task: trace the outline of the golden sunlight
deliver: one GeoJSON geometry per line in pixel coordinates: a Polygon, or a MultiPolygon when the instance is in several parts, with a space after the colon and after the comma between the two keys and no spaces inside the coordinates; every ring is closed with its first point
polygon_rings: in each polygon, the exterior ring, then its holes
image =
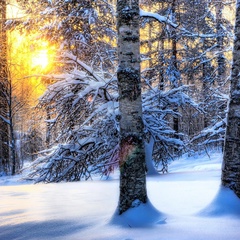
{"type": "MultiPolygon", "coordinates": [[[[47,84],[44,76],[50,73],[54,68],[54,61],[56,54],[56,46],[45,39],[41,38],[41,34],[36,30],[28,31],[24,31],[24,29],[18,30],[17,29],[8,32],[8,40],[9,58],[8,58],[11,75],[12,80],[14,85],[17,92],[23,92],[28,93],[26,97],[30,105],[34,105],[40,95],[42,95],[46,88],[47,84]]],[[[24,17],[23,11],[21,10],[16,1],[12,1],[15,3],[7,5],[7,14],[8,18],[20,19],[24,17]]]]}
{"type": "Polygon", "coordinates": [[[49,74],[54,68],[54,61],[56,54],[56,46],[52,44],[46,40],[39,37],[39,33],[37,32],[27,33],[29,34],[15,30],[8,33],[8,37],[9,53],[9,61],[11,73],[11,77],[17,91],[27,93],[26,97],[28,102],[32,106],[36,104],[37,99],[43,94],[46,89],[48,83],[46,81],[44,76],[49,74]]]}
{"type": "Polygon", "coordinates": [[[30,61],[29,64],[29,68],[33,70],[34,72],[43,73],[47,73],[53,66],[53,61],[55,53],[56,50],[54,45],[49,45],[51,44],[47,41],[40,39],[37,38],[37,36],[33,36],[32,40],[34,40],[34,43],[29,45],[29,50],[28,56],[30,61]]]}
{"type": "Polygon", "coordinates": [[[44,49],[45,50],[40,50],[39,52],[35,53],[35,54],[32,58],[32,64],[31,64],[33,68],[41,68],[42,70],[47,68],[47,67],[49,63],[49,61],[48,50],[44,49]]]}

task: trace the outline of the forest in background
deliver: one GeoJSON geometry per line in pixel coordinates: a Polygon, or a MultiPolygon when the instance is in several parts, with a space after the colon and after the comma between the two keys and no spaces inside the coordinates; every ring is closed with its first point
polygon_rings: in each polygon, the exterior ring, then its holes
{"type": "MultiPolygon", "coordinates": [[[[34,160],[29,178],[44,182],[73,181],[90,178],[94,174],[107,175],[117,167],[119,150],[118,141],[119,132],[117,80],[116,76],[117,62],[116,16],[115,1],[21,1],[0,1],[1,9],[1,53],[0,76],[1,80],[0,97],[0,174],[18,174],[26,160],[34,160]],[[21,15],[9,15],[16,12],[21,15]]],[[[168,162],[187,152],[190,153],[215,148],[221,149],[223,144],[226,120],[226,109],[229,91],[229,79],[232,59],[233,23],[235,12],[235,1],[200,0],[192,1],[145,1],[141,0],[141,71],[144,129],[146,137],[146,145],[157,170],[163,173],[167,172],[168,162]],[[152,15],[148,12],[158,13],[159,19],[152,15]]]]}

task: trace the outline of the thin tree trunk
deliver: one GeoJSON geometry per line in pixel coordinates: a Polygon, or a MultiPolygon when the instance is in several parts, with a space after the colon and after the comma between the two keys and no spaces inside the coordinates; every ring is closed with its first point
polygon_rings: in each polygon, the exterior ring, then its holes
{"type": "Polygon", "coordinates": [[[224,78],[226,70],[225,64],[226,64],[223,52],[224,38],[223,33],[224,35],[222,26],[223,22],[222,18],[223,4],[220,0],[216,5],[216,17],[217,25],[216,23],[217,37],[218,55],[217,61],[218,65],[218,83],[220,86],[224,82],[224,78]]]}
{"type": "Polygon", "coordinates": [[[239,76],[240,68],[240,0],[237,0],[236,18],[235,29],[235,36],[233,54],[233,61],[231,77],[230,98],[229,102],[226,132],[225,140],[223,161],[222,172],[222,185],[227,187],[233,190],[240,199],[240,80],[239,76]]]}
{"type": "MultiPolygon", "coordinates": [[[[202,92],[203,100],[205,108],[209,103],[211,96],[210,97],[210,92],[209,90],[211,85],[210,78],[211,70],[208,65],[209,65],[208,61],[206,56],[203,56],[202,63],[203,61],[202,68],[202,92]]],[[[204,128],[206,128],[210,125],[211,117],[211,111],[207,109],[210,107],[207,107],[206,111],[205,109],[204,120],[204,128]]],[[[206,40],[203,40],[203,44],[202,47],[204,53],[205,49],[207,47],[204,47],[208,45],[206,40]]]]}
{"type": "MultiPolygon", "coordinates": [[[[160,37],[158,44],[159,56],[158,62],[159,61],[158,65],[159,71],[159,89],[160,91],[164,91],[165,82],[164,79],[164,64],[165,60],[164,51],[164,43],[166,40],[165,27],[161,27],[162,34],[161,32],[160,37]]],[[[162,1],[161,5],[161,9],[165,8],[164,7],[164,3],[162,1]]]]}
{"type": "Polygon", "coordinates": [[[12,90],[13,89],[12,82],[11,78],[9,78],[9,102],[8,100],[9,105],[9,109],[8,113],[9,117],[9,125],[10,141],[11,165],[11,174],[14,175],[15,175],[17,167],[16,158],[16,141],[14,133],[13,113],[12,110],[13,109],[12,100],[13,99],[12,90]]]}
{"type": "Polygon", "coordinates": [[[147,172],[148,176],[159,175],[154,165],[153,160],[153,155],[154,145],[155,141],[153,137],[151,136],[148,142],[145,142],[145,152],[146,160],[147,172]]]}
{"type": "Polygon", "coordinates": [[[0,115],[4,118],[0,118],[0,171],[5,171],[3,172],[7,173],[9,169],[9,150],[8,146],[9,138],[8,124],[3,119],[7,119],[8,106],[7,97],[8,76],[7,73],[7,47],[6,49],[7,42],[7,38],[6,31],[4,27],[5,22],[6,18],[6,1],[4,0],[0,0],[0,54],[0,108],[0,115]]]}
{"type": "Polygon", "coordinates": [[[51,123],[49,121],[51,118],[50,108],[48,107],[46,107],[46,118],[48,121],[47,120],[46,133],[46,148],[50,148],[51,138],[51,123]]]}
{"type": "Polygon", "coordinates": [[[18,167],[17,165],[16,156],[16,140],[14,135],[14,131],[12,118],[11,116],[10,126],[11,142],[11,147],[10,145],[11,153],[11,174],[14,175],[16,174],[16,171],[18,167]]]}
{"type": "MultiPolygon", "coordinates": [[[[172,35],[172,61],[175,77],[173,84],[172,82],[172,87],[175,88],[179,86],[180,79],[178,75],[177,55],[177,37],[176,32],[173,28],[172,35]]],[[[173,120],[173,129],[175,132],[176,133],[175,135],[178,139],[179,127],[179,119],[178,117],[174,117],[173,120]]],[[[174,23],[176,19],[176,2],[177,1],[173,0],[172,5],[172,19],[174,23]]],[[[178,113],[178,106],[174,107],[174,111],[177,113],[178,113]]]]}
{"type": "Polygon", "coordinates": [[[117,13],[118,47],[119,66],[117,73],[118,80],[119,96],[120,120],[120,194],[118,210],[120,215],[131,208],[147,202],[146,179],[146,167],[144,145],[144,138],[142,114],[141,86],[140,73],[140,50],[139,27],[139,0],[117,0],[117,13]]]}

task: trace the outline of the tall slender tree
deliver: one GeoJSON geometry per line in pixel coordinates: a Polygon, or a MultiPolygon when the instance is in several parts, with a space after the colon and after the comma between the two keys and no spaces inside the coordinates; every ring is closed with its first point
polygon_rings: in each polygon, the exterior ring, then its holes
{"type": "Polygon", "coordinates": [[[147,202],[146,179],[146,169],[144,145],[144,129],[142,117],[141,83],[140,76],[140,48],[139,25],[139,21],[140,17],[139,12],[139,0],[117,0],[117,20],[118,42],[118,50],[119,64],[117,73],[119,93],[120,127],[120,188],[119,211],[119,215],[131,208],[147,202]]]}
{"type": "Polygon", "coordinates": [[[218,81],[220,85],[224,82],[224,77],[226,70],[226,60],[224,56],[223,50],[224,46],[224,38],[223,19],[223,5],[222,1],[218,1],[216,4],[216,22],[217,40],[218,56],[217,60],[218,66],[218,81]]]}
{"type": "MultiPolygon", "coordinates": [[[[175,29],[173,29],[172,32],[171,36],[172,44],[172,58],[171,62],[172,66],[171,72],[172,70],[172,75],[171,84],[172,88],[176,88],[179,87],[180,83],[180,73],[178,68],[177,51],[177,35],[175,29]]],[[[173,22],[176,22],[176,0],[174,0],[172,1],[171,12],[171,17],[173,22]]],[[[179,117],[177,116],[176,115],[173,119],[173,128],[176,133],[176,137],[178,136],[177,134],[179,131],[179,117]]],[[[176,106],[175,105],[174,110],[177,114],[178,110],[178,106],[176,106]]]]}
{"type": "Polygon", "coordinates": [[[8,111],[7,92],[8,85],[7,63],[7,50],[6,46],[7,42],[7,38],[5,26],[6,16],[6,2],[5,0],[1,0],[0,3],[0,172],[4,172],[6,173],[8,172],[9,164],[9,157],[8,140],[9,136],[8,131],[8,127],[6,115],[8,111]]]}
{"type": "Polygon", "coordinates": [[[228,109],[227,123],[225,139],[224,151],[222,171],[222,185],[227,187],[233,190],[240,199],[240,136],[240,79],[239,75],[240,69],[240,0],[237,0],[236,10],[235,31],[234,30],[235,36],[233,54],[233,61],[231,77],[230,97],[228,109]]]}

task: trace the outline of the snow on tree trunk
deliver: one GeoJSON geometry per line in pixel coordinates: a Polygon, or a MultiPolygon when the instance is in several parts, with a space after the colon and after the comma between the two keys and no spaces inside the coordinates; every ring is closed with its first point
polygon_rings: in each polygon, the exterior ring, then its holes
{"type": "Polygon", "coordinates": [[[240,0],[238,0],[237,3],[236,15],[235,32],[235,36],[233,54],[233,61],[231,77],[230,98],[229,102],[226,132],[225,140],[223,161],[222,172],[222,185],[228,187],[234,191],[239,198],[240,196],[240,79],[239,75],[240,69],[240,0]]]}
{"type": "Polygon", "coordinates": [[[151,137],[149,141],[145,143],[145,153],[146,161],[147,171],[147,175],[150,176],[159,175],[159,174],[155,167],[153,163],[152,155],[153,155],[154,144],[155,142],[153,137],[151,137]]]}
{"type": "Polygon", "coordinates": [[[119,64],[117,73],[119,93],[120,123],[120,196],[118,209],[120,214],[126,211],[130,208],[139,206],[142,203],[147,203],[146,178],[146,166],[145,159],[143,123],[142,116],[141,84],[140,77],[140,50],[139,27],[139,0],[117,0],[117,13],[118,47],[119,64]]]}

